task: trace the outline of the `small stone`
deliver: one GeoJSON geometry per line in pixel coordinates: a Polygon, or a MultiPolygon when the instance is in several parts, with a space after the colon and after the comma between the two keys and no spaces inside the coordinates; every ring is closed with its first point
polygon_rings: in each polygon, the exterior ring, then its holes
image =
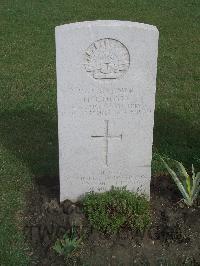
{"type": "Polygon", "coordinates": [[[63,208],[63,212],[66,214],[69,214],[69,210],[72,204],[73,203],[69,200],[65,200],[62,204],[63,208]]]}
{"type": "Polygon", "coordinates": [[[49,237],[47,232],[44,234],[43,245],[45,248],[50,246],[51,245],[51,241],[49,237]]]}
{"type": "Polygon", "coordinates": [[[77,208],[75,204],[68,200],[66,200],[63,204],[63,212],[69,215],[77,208]]]}
{"type": "Polygon", "coordinates": [[[46,257],[42,262],[42,265],[44,266],[48,266],[49,265],[49,261],[46,257]]]}
{"type": "Polygon", "coordinates": [[[43,238],[45,226],[42,224],[40,227],[40,231],[39,229],[40,233],[40,236],[43,238]]]}
{"type": "Polygon", "coordinates": [[[31,230],[32,231],[31,233],[32,239],[32,243],[34,244],[38,244],[36,243],[40,242],[40,240],[39,227],[35,226],[33,226],[31,230]]]}
{"type": "Polygon", "coordinates": [[[183,209],[184,207],[185,209],[185,203],[183,201],[179,201],[178,203],[179,207],[183,209]]]}
{"type": "Polygon", "coordinates": [[[48,204],[48,208],[47,208],[49,213],[54,213],[55,212],[60,213],[61,211],[61,209],[57,201],[55,200],[51,200],[48,204]]]}
{"type": "Polygon", "coordinates": [[[46,224],[46,227],[49,234],[52,234],[53,230],[53,224],[50,222],[46,224]]]}
{"type": "Polygon", "coordinates": [[[84,222],[85,218],[85,216],[83,214],[74,212],[69,216],[69,221],[70,227],[76,226],[82,229],[83,227],[84,222]]]}

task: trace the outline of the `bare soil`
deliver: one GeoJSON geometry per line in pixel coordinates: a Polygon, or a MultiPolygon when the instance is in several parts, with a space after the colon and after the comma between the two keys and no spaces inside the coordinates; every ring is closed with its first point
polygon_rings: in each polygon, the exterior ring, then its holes
{"type": "Polygon", "coordinates": [[[107,265],[125,265],[123,266],[133,265],[200,265],[200,202],[197,202],[195,206],[191,208],[186,207],[180,200],[179,193],[170,177],[164,175],[152,177],[151,188],[151,197],[152,223],[149,229],[143,235],[133,231],[121,230],[117,235],[105,235],[92,228],[82,211],[81,203],[74,204],[67,200],[60,204],[58,199],[59,191],[59,183],[58,178],[42,177],[38,179],[33,190],[27,196],[27,210],[25,214],[24,225],[25,234],[32,248],[31,256],[32,258],[32,265],[86,265],[90,266],[107,265]],[[66,232],[70,232],[73,223],[76,225],[79,235],[83,237],[82,245],[67,259],[57,254],[52,248],[55,243],[56,239],[61,238],[66,232]]]}

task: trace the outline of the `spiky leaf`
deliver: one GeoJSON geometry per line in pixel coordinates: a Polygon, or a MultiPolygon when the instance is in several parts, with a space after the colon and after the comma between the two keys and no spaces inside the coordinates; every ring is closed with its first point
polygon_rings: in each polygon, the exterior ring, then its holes
{"type": "Polygon", "coordinates": [[[189,205],[190,203],[190,198],[186,190],[181,182],[174,171],[172,170],[164,160],[162,157],[161,159],[163,162],[168,171],[176,184],[178,186],[179,190],[184,198],[187,204],[187,201],[189,205]]]}
{"type": "Polygon", "coordinates": [[[200,173],[199,171],[196,175],[193,183],[192,194],[193,201],[197,198],[200,192],[200,173]]]}

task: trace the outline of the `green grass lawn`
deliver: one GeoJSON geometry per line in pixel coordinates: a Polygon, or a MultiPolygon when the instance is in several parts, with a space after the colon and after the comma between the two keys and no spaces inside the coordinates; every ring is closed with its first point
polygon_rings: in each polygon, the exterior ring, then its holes
{"type": "Polygon", "coordinates": [[[157,172],[162,169],[156,159],[156,153],[168,156],[183,162],[188,167],[193,162],[197,168],[200,164],[200,90],[198,85],[199,81],[200,4],[199,0],[85,0],[12,0],[8,0],[0,2],[0,38],[1,42],[0,51],[1,60],[0,107],[0,258],[0,265],[29,265],[28,247],[25,243],[21,231],[21,218],[25,204],[25,192],[31,188],[33,177],[47,175],[58,175],[58,154],[57,131],[56,96],[55,48],[54,31],[55,26],[71,22],[88,20],[105,19],[114,19],[136,21],[156,25],[160,31],[158,69],[154,138],[154,149],[153,172],[157,172]]]}

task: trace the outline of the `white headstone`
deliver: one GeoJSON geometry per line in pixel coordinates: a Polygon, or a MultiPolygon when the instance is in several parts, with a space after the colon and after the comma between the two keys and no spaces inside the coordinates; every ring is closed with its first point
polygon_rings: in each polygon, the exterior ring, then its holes
{"type": "Polygon", "coordinates": [[[139,190],[149,196],[150,191],[151,166],[156,83],[158,36],[158,31],[156,27],[140,23],[121,21],[90,21],[63,25],[56,27],[56,54],[59,141],[60,187],[60,197],[61,201],[68,199],[75,201],[85,193],[90,191],[101,192],[108,190],[113,186],[118,187],[126,186],[128,190],[135,191],[139,190]]]}

